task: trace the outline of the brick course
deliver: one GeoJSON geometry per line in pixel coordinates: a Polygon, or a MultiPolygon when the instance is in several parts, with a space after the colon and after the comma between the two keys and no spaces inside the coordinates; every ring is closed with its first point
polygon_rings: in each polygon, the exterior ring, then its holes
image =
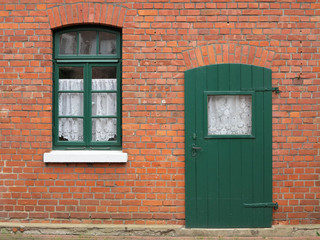
{"type": "Polygon", "coordinates": [[[233,1],[207,0],[187,2],[183,0],[165,1],[121,1],[89,0],[84,2],[71,0],[0,0],[0,168],[0,221],[70,223],[184,224],[184,70],[200,66],[221,63],[243,63],[272,68],[273,86],[280,87],[281,93],[273,95],[273,198],[281,206],[273,215],[274,224],[297,224],[320,223],[320,159],[319,155],[320,65],[320,4],[315,0],[297,0],[276,2],[240,0],[233,1]],[[123,46],[122,100],[123,106],[123,151],[128,153],[129,159],[127,164],[43,164],[43,153],[50,151],[52,144],[52,29],[83,23],[97,24],[122,28],[123,46]]]}

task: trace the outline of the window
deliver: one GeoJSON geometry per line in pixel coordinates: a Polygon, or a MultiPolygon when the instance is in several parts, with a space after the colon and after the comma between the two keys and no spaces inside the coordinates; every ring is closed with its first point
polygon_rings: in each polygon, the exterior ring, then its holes
{"type": "Polygon", "coordinates": [[[252,126],[252,95],[208,95],[208,135],[250,135],[252,126]]]}
{"type": "Polygon", "coordinates": [[[99,27],[86,26],[79,28],[70,28],[61,30],[54,33],[54,91],[53,130],[53,148],[64,150],[98,150],[121,149],[121,35],[119,30],[99,27]]]}
{"type": "Polygon", "coordinates": [[[204,116],[206,120],[205,123],[204,130],[206,133],[206,138],[254,138],[255,134],[254,121],[254,116],[252,113],[254,109],[254,96],[253,92],[247,91],[238,92],[236,91],[204,91],[204,97],[205,107],[204,116]]]}

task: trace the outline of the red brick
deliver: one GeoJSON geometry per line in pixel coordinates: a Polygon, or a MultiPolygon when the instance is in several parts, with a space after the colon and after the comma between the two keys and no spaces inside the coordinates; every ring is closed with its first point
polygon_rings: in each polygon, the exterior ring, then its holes
{"type": "Polygon", "coordinates": [[[89,3],[88,12],[88,22],[92,23],[93,21],[94,23],[95,11],[95,7],[94,3],[89,3]]]}
{"type": "Polygon", "coordinates": [[[71,6],[72,10],[72,15],[69,17],[73,17],[72,18],[70,22],[71,23],[75,23],[80,22],[80,19],[78,17],[79,13],[78,12],[79,10],[77,5],[73,5],[71,6]]]}
{"type": "Polygon", "coordinates": [[[113,5],[108,5],[108,7],[106,17],[105,23],[107,24],[111,24],[113,14],[114,10],[114,9],[113,5]]]}
{"type": "Polygon", "coordinates": [[[53,10],[50,9],[48,12],[48,15],[50,23],[51,28],[54,28],[56,26],[55,21],[53,10]]]}
{"type": "Polygon", "coordinates": [[[59,9],[60,14],[61,18],[62,25],[66,25],[67,24],[67,20],[66,11],[64,6],[60,6],[59,9]]]}
{"type": "Polygon", "coordinates": [[[89,21],[89,9],[90,11],[89,7],[89,3],[83,3],[82,7],[83,15],[83,22],[88,23],[89,21]]]}
{"type": "Polygon", "coordinates": [[[61,24],[59,9],[57,8],[53,8],[53,16],[55,20],[55,26],[61,26],[62,22],[61,24]]]}
{"type": "Polygon", "coordinates": [[[196,53],[196,57],[198,62],[198,66],[202,66],[205,64],[203,62],[201,50],[198,48],[197,48],[195,52],[196,53]]]}
{"type": "Polygon", "coordinates": [[[126,14],[126,10],[125,8],[121,8],[120,10],[119,19],[117,25],[117,26],[122,27],[124,23],[126,14]]]}
{"type": "Polygon", "coordinates": [[[100,4],[95,4],[95,8],[94,21],[96,23],[100,23],[101,11],[102,5],[100,4]]]}
{"type": "Polygon", "coordinates": [[[73,22],[73,18],[72,5],[67,5],[65,6],[66,10],[67,23],[70,24],[73,22]]]}
{"type": "Polygon", "coordinates": [[[84,4],[81,3],[77,4],[77,10],[78,22],[81,23],[85,22],[84,19],[84,10],[83,5],[84,4]]]}
{"type": "Polygon", "coordinates": [[[100,21],[101,23],[105,23],[106,21],[107,7],[107,5],[106,4],[102,4],[101,9],[101,14],[100,21]]]}
{"type": "Polygon", "coordinates": [[[144,16],[149,15],[153,15],[153,16],[157,15],[157,11],[155,10],[138,10],[138,14],[144,16]]]}
{"type": "Polygon", "coordinates": [[[119,16],[120,9],[117,5],[114,9],[114,11],[111,23],[112,25],[117,26],[117,24],[119,16]]]}

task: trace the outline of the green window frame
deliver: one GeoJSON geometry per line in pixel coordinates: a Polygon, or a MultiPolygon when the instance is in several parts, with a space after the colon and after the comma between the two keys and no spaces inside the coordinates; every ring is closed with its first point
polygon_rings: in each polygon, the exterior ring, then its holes
{"type": "MultiPolygon", "coordinates": [[[[115,28],[86,25],[87,26],[65,28],[54,32],[53,45],[54,49],[53,58],[53,149],[70,150],[114,150],[121,149],[121,68],[122,64],[121,57],[121,31],[115,28]],[[80,126],[81,137],[76,140],[62,136],[58,124],[67,119],[71,122],[75,119],[77,123],[70,126],[80,126]],[[100,120],[100,129],[105,130],[101,124],[111,123],[117,126],[111,130],[114,137],[105,137],[98,140],[93,138],[93,126],[100,120]],[[78,96],[80,109],[77,114],[71,113],[65,115],[60,104],[68,105],[66,97],[78,96]],[[112,111],[99,111],[104,113],[98,114],[93,105],[98,104],[97,95],[106,97],[102,103],[111,103],[110,105],[114,106],[112,111]],[[94,88],[94,77],[104,75],[103,81],[112,81],[114,88],[111,89],[107,88],[98,89],[94,88]],[[71,81],[76,79],[81,82],[81,87],[76,89],[63,89],[63,80],[71,81]],[[71,37],[68,46],[64,45],[63,40],[66,36],[71,37]],[[106,36],[108,40],[99,40],[106,36]],[[87,41],[84,40],[87,36],[91,38],[87,41]],[[112,95],[112,101],[108,98],[112,95]],[[90,50],[86,50],[88,45],[90,50]],[[61,79],[66,77],[71,79],[61,79]],[[61,109],[59,111],[59,104],[61,109]],[[67,73],[72,72],[72,74],[67,73]]],[[[70,103],[71,108],[74,106],[70,103]]]]}

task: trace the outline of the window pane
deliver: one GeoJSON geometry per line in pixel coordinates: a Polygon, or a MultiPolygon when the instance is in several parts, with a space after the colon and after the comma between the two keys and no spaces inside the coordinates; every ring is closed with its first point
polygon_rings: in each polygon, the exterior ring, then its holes
{"type": "Polygon", "coordinates": [[[99,54],[103,55],[106,54],[116,54],[116,35],[111,33],[104,32],[100,32],[99,35],[99,54]]]}
{"type": "Polygon", "coordinates": [[[116,141],[117,135],[116,137],[117,124],[117,120],[114,118],[95,118],[93,119],[92,120],[92,141],[116,141]]]}
{"type": "Polygon", "coordinates": [[[59,78],[62,79],[83,79],[83,68],[81,67],[59,67],[59,78]]]}
{"type": "Polygon", "coordinates": [[[117,90],[116,68],[117,67],[92,67],[92,90],[117,90]]]}
{"type": "Polygon", "coordinates": [[[82,116],[83,114],[83,94],[81,93],[59,93],[59,116],[82,116]]]}
{"type": "Polygon", "coordinates": [[[76,53],[77,44],[76,37],[77,36],[76,32],[71,32],[67,33],[64,33],[60,35],[60,45],[59,54],[64,55],[75,55],[76,53]]]}
{"type": "Polygon", "coordinates": [[[83,89],[83,79],[59,79],[59,90],[72,91],[82,91],[83,89]]]}
{"type": "Polygon", "coordinates": [[[78,118],[60,118],[59,121],[59,141],[83,141],[83,120],[78,118]]]}
{"type": "Polygon", "coordinates": [[[212,95],[208,97],[208,135],[247,135],[251,134],[252,122],[252,95],[212,95]]]}
{"type": "Polygon", "coordinates": [[[116,71],[116,67],[92,67],[92,77],[93,79],[110,78],[116,78],[117,76],[116,71]]]}
{"type": "Polygon", "coordinates": [[[83,68],[81,67],[60,67],[59,70],[59,90],[63,90],[67,91],[69,90],[78,91],[82,91],[83,89],[83,68]]]}
{"type": "Polygon", "coordinates": [[[94,31],[81,31],[79,35],[79,41],[80,47],[79,45],[80,50],[80,54],[92,55],[96,55],[96,32],[94,31]]]}
{"type": "Polygon", "coordinates": [[[92,115],[95,116],[112,116],[116,115],[117,110],[116,109],[116,105],[117,97],[116,93],[93,93],[92,96],[92,115]]]}

